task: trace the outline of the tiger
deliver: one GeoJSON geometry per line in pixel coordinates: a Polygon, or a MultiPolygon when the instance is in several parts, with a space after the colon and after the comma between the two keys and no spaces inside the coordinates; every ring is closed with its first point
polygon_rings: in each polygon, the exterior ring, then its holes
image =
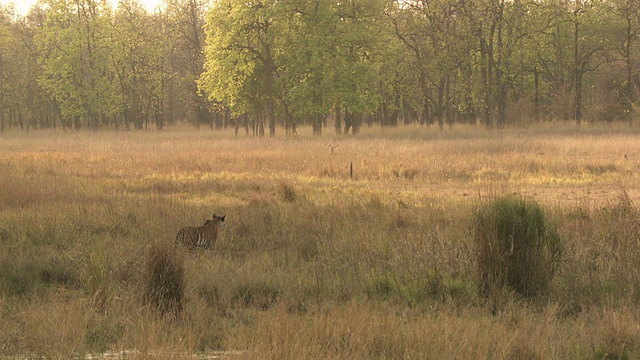
{"type": "Polygon", "coordinates": [[[216,243],[220,228],[225,226],[226,215],[218,216],[213,213],[213,218],[205,221],[204,225],[197,227],[185,227],[180,229],[177,233],[175,243],[177,247],[181,245],[186,247],[191,250],[195,249],[197,247],[208,249],[216,243]]]}

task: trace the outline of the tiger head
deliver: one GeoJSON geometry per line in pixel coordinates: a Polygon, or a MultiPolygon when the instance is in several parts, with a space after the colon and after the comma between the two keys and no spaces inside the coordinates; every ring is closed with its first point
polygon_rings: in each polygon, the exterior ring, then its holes
{"type": "Polygon", "coordinates": [[[226,225],[226,221],[225,223],[226,218],[226,214],[221,216],[217,216],[214,212],[212,219],[213,220],[208,220],[206,221],[211,221],[219,223],[219,227],[225,227],[226,225]]]}

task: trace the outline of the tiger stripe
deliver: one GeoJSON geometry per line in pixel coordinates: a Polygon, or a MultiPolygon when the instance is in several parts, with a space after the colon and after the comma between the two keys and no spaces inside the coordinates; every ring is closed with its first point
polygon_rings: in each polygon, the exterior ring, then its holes
{"type": "Polygon", "coordinates": [[[225,226],[226,215],[220,216],[213,214],[213,218],[206,220],[205,224],[199,227],[184,227],[179,230],[176,236],[176,246],[185,246],[191,250],[200,247],[208,249],[216,243],[218,236],[220,227],[225,226]]]}

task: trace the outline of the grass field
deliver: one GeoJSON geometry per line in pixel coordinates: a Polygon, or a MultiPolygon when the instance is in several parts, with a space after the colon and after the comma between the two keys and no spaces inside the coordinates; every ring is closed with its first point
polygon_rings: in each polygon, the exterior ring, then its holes
{"type": "Polygon", "coordinates": [[[57,358],[115,352],[127,358],[171,358],[220,354],[236,359],[439,359],[447,358],[534,359],[620,359],[640,356],[640,127],[542,125],[534,128],[493,131],[462,127],[440,131],[426,128],[366,129],[357,137],[326,135],[317,139],[303,132],[300,136],[257,139],[220,131],[175,129],[159,132],[7,132],[0,135],[0,318],[0,357],[57,358]],[[539,203],[564,244],[562,259],[547,291],[529,299],[507,290],[489,296],[480,294],[478,282],[478,250],[474,240],[473,219],[480,205],[507,193],[539,203]],[[154,250],[170,252],[184,272],[183,310],[162,316],[145,302],[150,255],[154,250]],[[227,215],[227,225],[213,251],[173,252],[175,233],[183,226],[200,225],[214,213],[227,215]]]}

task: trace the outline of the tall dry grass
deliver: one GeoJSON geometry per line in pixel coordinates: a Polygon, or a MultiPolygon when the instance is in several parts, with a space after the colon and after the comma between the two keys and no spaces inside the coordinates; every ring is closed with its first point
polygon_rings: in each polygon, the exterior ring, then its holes
{"type": "Polygon", "coordinates": [[[640,355],[640,301],[638,179],[640,144],[636,140],[638,129],[583,127],[579,130],[554,125],[533,129],[496,131],[459,127],[441,132],[423,128],[367,129],[358,137],[279,137],[272,139],[236,138],[225,132],[174,130],[155,133],[7,133],[0,135],[0,243],[5,250],[0,257],[0,355],[61,358],[113,351],[140,358],[234,351],[234,358],[267,358],[634,358],[640,355]],[[514,194],[538,202],[555,224],[565,249],[556,272],[543,295],[529,301],[507,291],[491,301],[479,295],[478,252],[473,236],[473,218],[479,206],[495,195],[514,194]],[[143,294],[153,287],[153,253],[165,254],[157,264],[176,265],[176,274],[184,272],[179,315],[159,317],[143,294]],[[226,213],[228,223],[214,249],[173,258],[170,246],[179,227],[200,224],[213,213],[226,213]]]}

